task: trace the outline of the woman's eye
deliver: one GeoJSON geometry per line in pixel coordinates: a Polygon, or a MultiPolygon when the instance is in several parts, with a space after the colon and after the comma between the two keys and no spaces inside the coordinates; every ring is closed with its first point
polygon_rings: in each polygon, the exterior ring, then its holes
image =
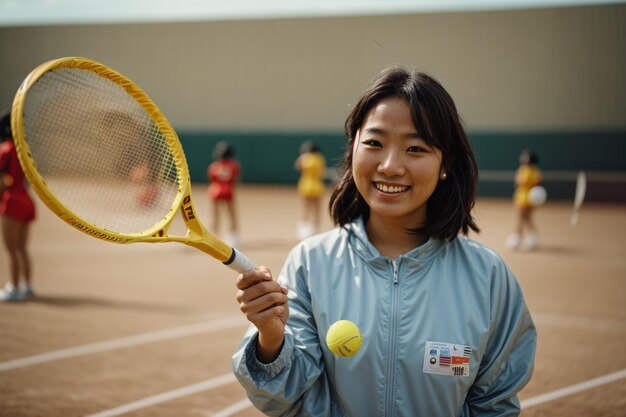
{"type": "Polygon", "coordinates": [[[367,139],[362,142],[363,144],[374,147],[381,147],[382,145],[379,141],[372,139],[367,139]]]}
{"type": "Polygon", "coordinates": [[[425,149],[419,146],[412,146],[407,149],[407,152],[415,153],[419,152],[423,152],[424,150],[425,149]]]}

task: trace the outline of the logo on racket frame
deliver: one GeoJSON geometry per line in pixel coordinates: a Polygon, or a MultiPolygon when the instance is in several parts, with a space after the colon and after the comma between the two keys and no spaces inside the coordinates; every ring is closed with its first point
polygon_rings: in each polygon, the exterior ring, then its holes
{"type": "Polygon", "coordinates": [[[187,221],[195,219],[195,215],[193,210],[193,206],[191,204],[191,198],[188,194],[183,200],[183,213],[187,221]]]}

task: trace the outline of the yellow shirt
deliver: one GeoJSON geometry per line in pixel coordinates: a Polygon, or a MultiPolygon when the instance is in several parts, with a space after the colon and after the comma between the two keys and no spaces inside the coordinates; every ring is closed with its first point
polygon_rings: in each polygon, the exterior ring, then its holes
{"type": "Polygon", "coordinates": [[[325,159],[321,153],[315,152],[301,155],[299,163],[301,174],[298,184],[298,191],[303,197],[312,198],[320,197],[323,193],[325,188],[323,180],[325,169],[325,159]]]}
{"type": "Polygon", "coordinates": [[[525,165],[520,166],[516,172],[515,179],[516,189],[513,198],[515,204],[521,207],[532,207],[528,199],[528,194],[531,188],[542,183],[542,174],[538,167],[534,165],[525,165]]]}

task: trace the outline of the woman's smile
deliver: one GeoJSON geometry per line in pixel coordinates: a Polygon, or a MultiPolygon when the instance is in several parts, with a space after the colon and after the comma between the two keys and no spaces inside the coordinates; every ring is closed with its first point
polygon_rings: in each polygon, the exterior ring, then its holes
{"type": "Polygon", "coordinates": [[[407,192],[411,187],[406,185],[389,184],[382,182],[373,182],[374,187],[379,191],[386,194],[399,194],[407,192]]]}

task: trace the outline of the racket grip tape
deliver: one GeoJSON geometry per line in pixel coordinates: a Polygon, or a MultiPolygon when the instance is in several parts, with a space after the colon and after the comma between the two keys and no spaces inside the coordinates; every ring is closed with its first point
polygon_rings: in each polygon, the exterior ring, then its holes
{"type": "Polygon", "coordinates": [[[223,264],[236,271],[240,273],[243,273],[254,269],[255,267],[251,260],[242,253],[238,251],[233,247],[231,257],[227,261],[223,262],[223,264]]]}

